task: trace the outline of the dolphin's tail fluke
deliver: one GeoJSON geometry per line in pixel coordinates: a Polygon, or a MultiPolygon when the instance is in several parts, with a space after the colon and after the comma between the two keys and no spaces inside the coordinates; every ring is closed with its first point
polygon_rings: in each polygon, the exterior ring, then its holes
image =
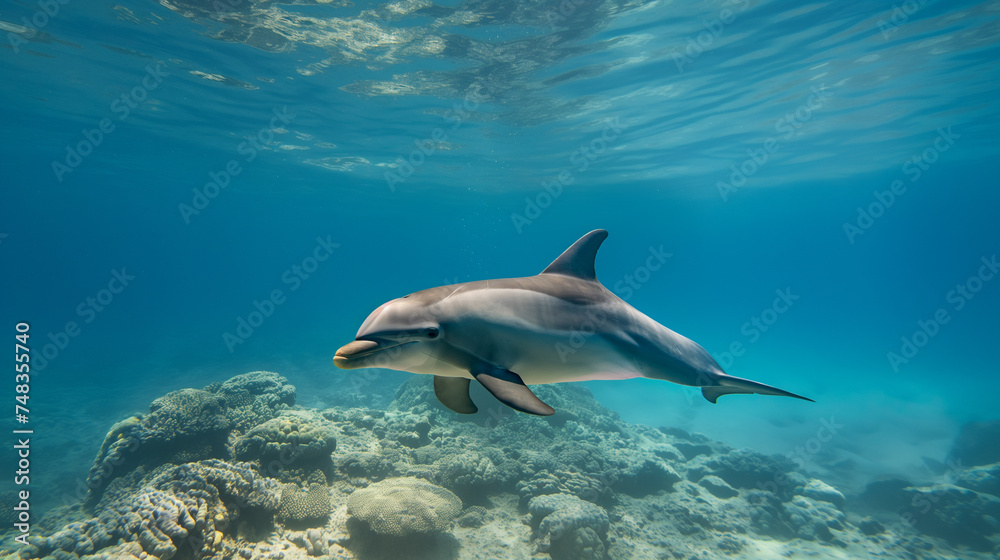
{"type": "Polygon", "coordinates": [[[720,375],[714,380],[719,384],[715,385],[702,387],[702,393],[707,400],[712,403],[716,403],[719,397],[728,394],[756,394],[791,397],[814,402],[813,400],[772,386],[746,379],[725,375],[720,375]]]}

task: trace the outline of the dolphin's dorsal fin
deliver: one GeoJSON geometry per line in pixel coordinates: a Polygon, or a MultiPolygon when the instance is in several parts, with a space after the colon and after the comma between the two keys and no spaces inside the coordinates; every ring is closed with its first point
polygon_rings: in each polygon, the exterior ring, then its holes
{"type": "Polygon", "coordinates": [[[559,274],[576,277],[587,280],[596,281],[595,262],[597,252],[601,245],[608,235],[607,230],[599,229],[587,233],[566,250],[544,270],[541,274],[559,274]]]}

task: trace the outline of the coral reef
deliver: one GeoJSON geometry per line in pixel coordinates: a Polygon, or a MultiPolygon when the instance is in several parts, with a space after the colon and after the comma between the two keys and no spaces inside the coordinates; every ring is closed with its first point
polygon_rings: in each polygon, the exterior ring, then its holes
{"type": "Polygon", "coordinates": [[[150,413],[142,418],[134,417],[116,424],[109,433],[91,470],[87,485],[91,490],[89,502],[93,503],[101,498],[105,486],[119,477],[132,475],[123,485],[128,486],[151,469],[165,463],[176,463],[225,456],[225,447],[231,422],[224,414],[225,401],[217,395],[197,389],[183,389],[168,394],[153,401],[150,406],[150,413]]]}
{"type": "Polygon", "coordinates": [[[329,490],[325,485],[315,484],[304,490],[293,484],[284,484],[282,488],[279,506],[277,514],[278,519],[287,525],[297,527],[313,527],[323,525],[330,516],[331,504],[329,490]]]}
{"type": "Polygon", "coordinates": [[[448,528],[452,520],[462,509],[461,499],[449,491],[423,480],[411,477],[404,477],[385,480],[355,491],[350,496],[347,502],[348,513],[356,519],[363,522],[375,533],[395,537],[401,537],[413,534],[442,532],[448,528]]]}
{"type": "Polygon", "coordinates": [[[339,455],[335,460],[336,469],[343,474],[350,477],[363,477],[375,481],[383,479],[397,474],[393,455],[368,452],[350,452],[339,455]]]}
{"type": "Polygon", "coordinates": [[[618,490],[631,495],[642,496],[664,490],[670,490],[674,484],[682,479],[674,469],[658,458],[644,457],[640,456],[631,461],[622,461],[610,484],[618,490]]]}
{"type": "Polygon", "coordinates": [[[570,494],[551,494],[533,498],[528,505],[532,524],[536,529],[538,550],[549,553],[554,560],[581,558],[603,559],[605,550],[603,539],[607,533],[610,522],[606,511],[601,507],[570,494]]]}
{"type": "MultiPolygon", "coordinates": [[[[120,547],[128,543],[137,543],[143,553],[161,560],[170,560],[182,549],[196,558],[208,558],[225,551],[223,540],[225,533],[235,534],[239,522],[259,524],[258,531],[270,531],[270,517],[278,507],[279,487],[275,481],[261,477],[247,464],[230,464],[215,459],[200,462],[159,467],[145,479],[138,489],[108,505],[97,517],[83,522],[74,522],[49,537],[31,539],[31,546],[21,550],[21,558],[73,558],[94,553],[113,554],[104,549],[120,547]]],[[[132,546],[132,556],[144,557],[132,546]]]]}
{"type": "Polygon", "coordinates": [[[701,464],[689,470],[689,479],[696,480],[701,473],[711,473],[725,481],[734,488],[747,489],[753,489],[773,486],[776,480],[780,480],[792,471],[794,465],[787,459],[776,457],[770,457],[756,451],[748,449],[736,449],[722,455],[708,456],[697,459],[694,464],[701,464]]]}
{"type": "Polygon", "coordinates": [[[284,377],[272,372],[252,372],[234,377],[224,383],[211,385],[204,390],[184,389],[170,393],[153,401],[148,415],[130,417],[114,425],[105,438],[88,476],[86,505],[94,507],[111,487],[112,500],[122,491],[126,492],[151,470],[166,463],[181,463],[215,458],[224,459],[229,457],[227,443],[232,431],[262,422],[294,403],[295,389],[284,377]]]}
{"type": "Polygon", "coordinates": [[[232,454],[237,460],[253,462],[262,474],[287,482],[302,484],[312,481],[326,484],[333,471],[332,453],[336,450],[336,439],[327,420],[315,415],[290,413],[267,421],[248,430],[244,435],[236,437],[232,447],[232,454]]]}
{"type": "Polygon", "coordinates": [[[749,519],[751,527],[757,534],[779,540],[788,540],[795,536],[794,530],[786,518],[784,505],[780,498],[775,493],[758,490],[751,490],[742,494],[748,506],[749,519]]]}
{"type": "Polygon", "coordinates": [[[801,495],[816,501],[828,502],[839,508],[843,508],[845,501],[845,497],[839,490],[820,480],[816,479],[811,479],[798,491],[801,495]]]}
{"type": "MultiPolygon", "coordinates": [[[[413,376],[399,386],[395,400],[385,409],[332,407],[319,411],[294,406],[295,388],[277,373],[252,372],[204,388],[171,392],[153,402],[149,413],[120,421],[107,433],[91,471],[89,500],[83,505],[60,507],[34,524],[31,545],[15,549],[22,559],[263,560],[491,560],[513,558],[567,560],[808,558],[812,557],[932,560],[992,560],[1000,550],[1000,463],[993,458],[992,422],[965,425],[948,456],[924,478],[889,475],[848,488],[781,457],[729,446],[677,428],[628,425],[600,406],[583,386],[537,386],[538,395],[559,411],[548,419],[514,413],[501,405],[472,416],[457,415],[439,405],[427,377],[413,376]]],[[[0,559],[14,550],[10,532],[0,544],[0,559]]]]}
{"type": "Polygon", "coordinates": [[[236,376],[218,385],[210,385],[206,390],[216,393],[226,401],[226,415],[231,420],[234,431],[243,432],[276,416],[283,410],[295,404],[296,390],[283,376],[276,373],[264,371],[256,371],[236,376]]]}
{"type": "Polygon", "coordinates": [[[808,540],[820,540],[837,544],[843,546],[843,541],[839,539],[834,531],[842,531],[846,529],[845,522],[845,515],[830,503],[814,500],[805,496],[797,495],[789,502],[784,505],[785,510],[789,525],[794,529],[799,537],[808,540]]]}
{"type": "Polygon", "coordinates": [[[447,457],[438,462],[436,477],[438,483],[446,485],[457,494],[467,501],[476,499],[495,490],[499,485],[499,474],[497,468],[489,458],[476,452],[468,452],[463,454],[447,457]]]}
{"type": "Polygon", "coordinates": [[[728,483],[717,476],[713,475],[709,475],[699,479],[698,484],[703,487],[715,496],[719,498],[728,499],[739,495],[739,492],[732,487],[728,483]]]}
{"type": "Polygon", "coordinates": [[[568,493],[591,502],[600,503],[608,500],[613,493],[601,480],[578,473],[558,470],[552,473],[545,469],[534,474],[530,479],[516,483],[516,488],[522,505],[526,506],[533,497],[551,494],[568,493]]]}

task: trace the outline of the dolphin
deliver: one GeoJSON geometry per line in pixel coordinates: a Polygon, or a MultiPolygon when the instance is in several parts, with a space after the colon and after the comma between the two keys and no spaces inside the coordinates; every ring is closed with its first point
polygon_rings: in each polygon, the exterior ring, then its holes
{"type": "Polygon", "coordinates": [[[390,301],[375,309],[362,324],[354,341],[337,350],[333,362],[342,369],[378,367],[434,376],[434,392],[442,404],[457,413],[472,414],[479,410],[468,395],[471,380],[477,381],[502,403],[519,411],[547,417],[555,410],[538,398],[527,385],[592,380],[616,380],[642,377],[699,387],[706,399],[714,404],[721,395],[737,393],[785,396],[811,401],[805,397],[755,381],[727,375],[712,356],[696,343],[649,318],[604,287],[595,276],[595,255],[609,233],[599,229],[587,233],[536,276],[476,281],[425,289],[390,301]]]}

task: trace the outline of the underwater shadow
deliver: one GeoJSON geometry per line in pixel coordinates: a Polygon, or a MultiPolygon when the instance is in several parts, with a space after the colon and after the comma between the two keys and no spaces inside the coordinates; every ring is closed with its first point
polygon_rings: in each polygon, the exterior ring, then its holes
{"type": "Polygon", "coordinates": [[[349,517],[347,524],[350,537],[345,546],[360,560],[398,560],[404,558],[408,560],[458,560],[461,544],[451,533],[415,534],[399,537],[388,536],[375,533],[364,523],[349,517]]]}

